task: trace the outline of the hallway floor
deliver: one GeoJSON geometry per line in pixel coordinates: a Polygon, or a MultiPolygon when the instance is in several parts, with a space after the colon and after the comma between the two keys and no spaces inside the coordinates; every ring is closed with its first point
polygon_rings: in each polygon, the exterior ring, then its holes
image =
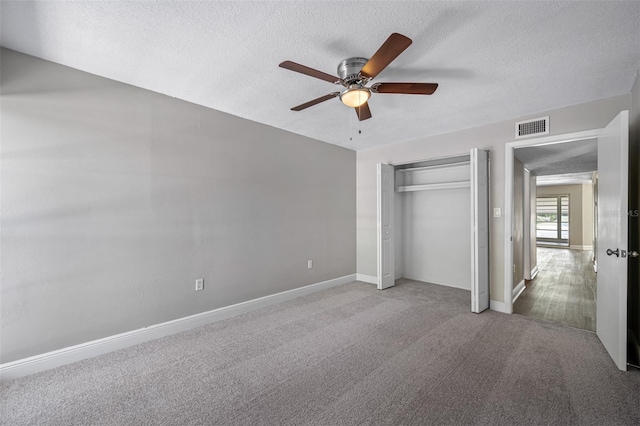
{"type": "Polygon", "coordinates": [[[592,331],[596,330],[596,277],[591,260],[591,251],[548,248],[538,247],[537,252],[537,260],[539,272],[535,279],[526,282],[526,289],[514,304],[514,313],[592,331]]]}

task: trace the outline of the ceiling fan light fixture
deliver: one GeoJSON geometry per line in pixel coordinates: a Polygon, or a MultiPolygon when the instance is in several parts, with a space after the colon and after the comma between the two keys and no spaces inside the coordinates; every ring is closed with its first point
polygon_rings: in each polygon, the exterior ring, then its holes
{"type": "Polygon", "coordinates": [[[340,99],[346,106],[354,108],[361,106],[367,102],[371,95],[369,89],[357,86],[359,87],[351,87],[346,90],[340,95],[340,99]]]}
{"type": "Polygon", "coordinates": [[[312,68],[290,61],[283,61],[279,66],[283,68],[329,82],[347,88],[342,93],[334,92],[291,108],[292,111],[300,111],[339,96],[342,103],[353,109],[360,121],[372,118],[371,112],[368,103],[372,93],[432,95],[439,85],[435,83],[376,83],[369,87],[365,87],[406,49],[413,43],[410,38],[398,33],[392,33],[371,58],[353,57],[345,59],[338,64],[337,77],[312,68]]]}

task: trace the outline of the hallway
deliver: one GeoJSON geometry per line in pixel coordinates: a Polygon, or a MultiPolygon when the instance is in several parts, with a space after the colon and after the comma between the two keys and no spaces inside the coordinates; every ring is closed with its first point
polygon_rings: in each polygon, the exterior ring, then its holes
{"type": "Polygon", "coordinates": [[[591,260],[591,251],[575,250],[538,247],[537,252],[538,266],[539,272],[535,279],[526,282],[526,289],[514,304],[514,313],[592,331],[596,331],[596,277],[591,260]]]}

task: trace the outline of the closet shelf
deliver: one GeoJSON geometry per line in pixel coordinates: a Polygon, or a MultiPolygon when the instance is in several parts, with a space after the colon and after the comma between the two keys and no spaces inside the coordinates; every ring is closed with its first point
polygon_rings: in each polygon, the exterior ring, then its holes
{"type": "Polygon", "coordinates": [[[425,184],[402,186],[398,186],[396,189],[397,192],[407,192],[427,190],[453,189],[456,188],[466,188],[470,187],[470,181],[459,181],[457,182],[449,182],[441,183],[425,184]]]}
{"type": "Polygon", "coordinates": [[[427,166],[405,168],[401,169],[397,169],[396,171],[405,173],[406,172],[414,172],[418,171],[435,169],[456,167],[470,165],[470,161],[462,161],[460,162],[443,164],[427,166]]]}

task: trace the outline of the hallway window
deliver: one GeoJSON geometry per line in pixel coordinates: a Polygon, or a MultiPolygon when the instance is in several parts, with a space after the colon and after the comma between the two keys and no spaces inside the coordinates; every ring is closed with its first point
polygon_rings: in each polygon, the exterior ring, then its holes
{"type": "Polygon", "coordinates": [[[552,243],[565,245],[569,243],[569,195],[551,196],[537,197],[536,208],[536,237],[538,242],[545,243],[552,243]]]}

